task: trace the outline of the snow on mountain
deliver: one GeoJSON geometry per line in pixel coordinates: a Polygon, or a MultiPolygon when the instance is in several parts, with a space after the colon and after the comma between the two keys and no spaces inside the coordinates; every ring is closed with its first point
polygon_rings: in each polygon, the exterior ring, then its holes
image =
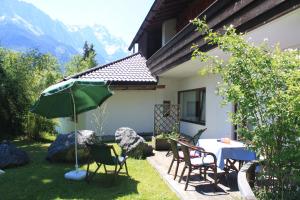
{"type": "Polygon", "coordinates": [[[86,40],[93,43],[96,50],[96,52],[100,53],[101,55],[105,55],[105,62],[109,62],[126,56],[128,55],[127,44],[120,38],[116,37],[109,33],[109,32],[104,26],[100,25],[94,25],[92,26],[69,26],[69,30],[76,35],[78,35],[82,38],[79,40],[86,40]]]}
{"type": "Polygon", "coordinates": [[[59,59],[62,63],[66,62],[74,55],[82,52],[82,48],[85,41],[94,45],[97,55],[97,61],[101,64],[115,60],[128,55],[127,46],[123,40],[112,35],[109,32],[105,27],[100,25],[88,26],[68,26],[57,20],[54,20],[42,11],[31,4],[22,1],[14,0],[0,0],[0,46],[14,49],[20,51],[25,51],[29,49],[38,49],[44,53],[51,53],[59,59]]]}

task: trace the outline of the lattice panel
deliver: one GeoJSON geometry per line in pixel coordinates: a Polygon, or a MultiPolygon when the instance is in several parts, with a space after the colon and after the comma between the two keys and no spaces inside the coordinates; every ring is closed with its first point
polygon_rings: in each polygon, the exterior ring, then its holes
{"type": "Polygon", "coordinates": [[[169,133],[173,131],[173,129],[174,129],[179,132],[179,122],[180,122],[179,118],[180,110],[179,105],[172,105],[160,104],[156,104],[154,107],[154,135],[157,135],[163,132],[165,133],[169,133]]]}

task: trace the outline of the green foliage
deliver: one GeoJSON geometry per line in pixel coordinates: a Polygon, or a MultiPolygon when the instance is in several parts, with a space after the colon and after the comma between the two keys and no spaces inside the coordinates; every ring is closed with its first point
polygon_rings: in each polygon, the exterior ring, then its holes
{"type": "Polygon", "coordinates": [[[245,40],[245,35],[239,33],[231,26],[224,28],[223,34],[210,30],[204,20],[195,19],[194,23],[210,45],[215,45],[230,57],[226,61],[203,52],[194,44],[193,58],[199,58],[202,62],[206,62],[208,66],[203,70],[201,70],[201,74],[210,72],[218,74],[222,78],[223,82],[219,84],[218,93],[224,97],[224,103],[229,103],[237,104],[238,108],[236,113],[232,113],[232,121],[238,128],[238,132],[241,136],[243,140],[250,144],[250,148],[256,151],[264,161],[262,174],[263,178],[268,180],[262,189],[266,195],[261,195],[262,198],[278,199],[285,198],[295,198],[299,192],[300,178],[300,120],[299,116],[300,112],[300,50],[281,50],[279,46],[270,47],[266,41],[259,45],[252,44],[245,40]]]}
{"type": "Polygon", "coordinates": [[[97,65],[96,57],[96,53],[94,49],[93,44],[89,45],[88,44],[86,41],[83,47],[83,55],[77,55],[73,56],[71,60],[67,63],[66,62],[65,68],[66,72],[65,75],[68,76],[74,75],[94,67],[97,65]]]}
{"type": "Polygon", "coordinates": [[[165,139],[169,138],[169,133],[161,132],[161,133],[155,136],[155,138],[160,139],[165,139]]]}
{"type": "Polygon", "coordinates": [[[31,51],[27,53],[20,53],[11,51],[6,49],[0,48],[0,118],[1,124],[0,129],[0,133],[4,138],[4,134],[24,135],[25,134],[33,138],[37,138],[40,132],[46,131],[49,132],[54,132],[54,122],[32,114],[28,111],[43,89],[61,79],[61,75],[59,71],[59,67],[57,61],[53,56],[46,54],[41,54],[36,51],[31,51]]]}
{"type": "Polygon", "coordinates": [[[170,139],[168,138],[178,139],[180,135],[178,132],[173,132],[173,131],[169,133],[166,133],[162,132],[162,133],[156,136],[154,136],[158,139],[170,139]]]}

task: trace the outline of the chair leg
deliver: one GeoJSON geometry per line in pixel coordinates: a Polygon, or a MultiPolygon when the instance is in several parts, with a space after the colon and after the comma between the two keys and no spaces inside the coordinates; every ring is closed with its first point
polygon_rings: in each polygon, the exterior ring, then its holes
{"type": "Polygon", "coordinates": [[[213,170],[214,172],[214,186],[216,190],[217,188],[217,169],[215,166],[213,170]]]}
{"type": "Polygon", "coordinates": [[[89,179],[89,167],[90,163],[88,163],[86,173],[85,181],[89,182],[88,177],[89,179]]]}
{"type": "Polygon", "coordinates": [[[179,165],[180,161],[178,159],[177,161],[176,167],[175,171],[174,180],[176,179],[179,165]]]}
{"type": "Polygon", "coordinates": [[[122,168],[122,166],[120,164],[118,171],[117,169],[116,175],[118,175],[120,172],[122,168]]]}
{"type": "Polygon", "coordinates": [[[121,168],[120,166],[120,168],[117,172],[117,167],[118,165],[116,163],[114,173],[116,176],[118,172],[121,168]]]}
{"type": "Polygon", "coordinates": [[[239,161],[239,170],[240,170],[244,163],[244,161],[240,160],[239,161]]]}
{"type": "Polygon", "coordinates": [[[168,151],[165,156],[167,157],[171,155],[172,155],[172,151],[168,151]]]}
{"type": "Polygon", "coordinates": [[[107,175],[107,172],[106,165],[102,165],[104,166],[104,170],[107,175]]]}
{"type": "Polygon", "coordinates": [[[184,167],[181,174],[180,178],[178,182],[180,183],[183,177],[185,170],[187,167],[188,166],[184,166],[184,167]]]}
{"type": "Polygon", "coordinates": [[[204,179],[206,182],[207,178],[207,169],[208,168],[204,167],[204,179]]]}
{"type": "Polygon", "coordinates": [[[202,167],[200,167],[199,170],[199,175],[202,176],[202,167]]]}
{"type": "Polygon", "coordinates": [[[95,175],[101,166],[101,164],[97,164],[97,168],[96,169],[93,173],[94,174],[91,174],[88,178],[87,182],[89,182],[95,175]]]}
{"type": "Polygon", "coordinates": [[[189,167],[189,168],[186,181],[185,185],[185,189],[183,190],[186,190],[188,186],[190,176],[191,172],[191,167],[189,167]]]}
{"type": "Polygon", "coordinates": [[[168,174],[169,174],[173,165],[175,159],[173,158],[170,165],[168,170],[168,174]]]}
{"type": "Polygon", "coordinates": [[[127,165],[126,160],[125,163],[124,163],[127,176],[129,176],[127,165]]]}

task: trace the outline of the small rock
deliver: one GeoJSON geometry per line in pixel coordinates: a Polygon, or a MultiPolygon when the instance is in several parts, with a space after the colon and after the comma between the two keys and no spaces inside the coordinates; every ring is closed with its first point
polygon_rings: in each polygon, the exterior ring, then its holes
{"type": "Polygon", "coordinates": [[[0,144],[0,168],[4,169],[6,168],[19,166],[27,164],[29,161],[29,157],[26,152],[18,148],[14,145],[8,141],[7,142],[6,140],[1,143],[0,144]]]}
{"type": "MultiPolygon", "coordinates": [[[[50,146],[48,149],[48,153],[46,158],[48,161],[55,162],[75,162],[75,137],[74,132],[70,132],[72,133],[64,134],[59,134],[56,139],[50,146]]],[[[84,162],[87,160],[89,153],[88,146],[87,148],[86,143],[91,144],[93,144],[98,141],[94,132],[89,130],[79,130],[77,134],[78,138],[77,136],[78,141],[77,146],[78,159],[80,162],[84,162]]]]}
{"type": "Polygon", "coordinates": [[[4,171],[0,169],[0,175],[4,174],[5,172],[4,171]]]}
{"type": "Polygon", "coordinates": [[[151,146],[147,144],[143,138],[136,133],[133,129],[127,127],[123,127],[118,129],[115,133],[115,137],[116,141],[121,148],[126,154],[127,155],[131,157],[141,159],[139,158],[144,158],[148,156],[153,155],[153,150],[151,146]]]}

